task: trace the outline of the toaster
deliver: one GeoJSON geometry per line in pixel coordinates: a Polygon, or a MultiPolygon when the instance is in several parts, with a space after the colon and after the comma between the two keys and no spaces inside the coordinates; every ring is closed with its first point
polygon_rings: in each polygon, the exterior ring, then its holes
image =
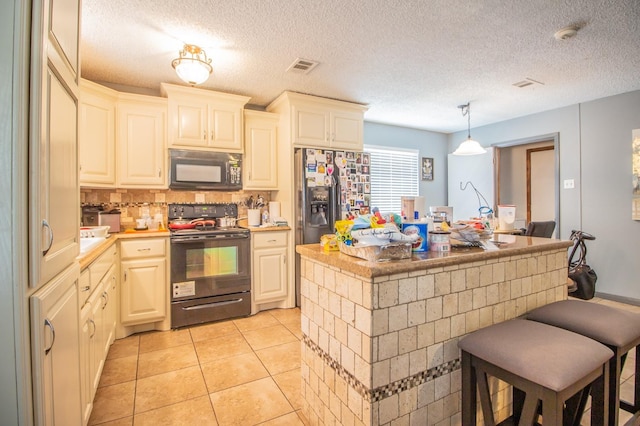
{"type": "Polygon", "coordinates": [[[82,226],[109,226],[109,233],[115,233],[121,231],[120,220],[121,212],[116,209],[108,211],[101,210],[94,207],[90,208],[83,208],[82,215],[82,226]]]}

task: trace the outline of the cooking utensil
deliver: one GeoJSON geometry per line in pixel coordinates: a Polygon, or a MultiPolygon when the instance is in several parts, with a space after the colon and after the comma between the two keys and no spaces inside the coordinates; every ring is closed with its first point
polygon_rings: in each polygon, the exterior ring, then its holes
{"type": "Polygon", "coordinates": [[[172,229],[176,230],[187,229],[193,229],[196,227],[196,223],[204,221],[204,219],[202,218],[199,218],[191,220],[185,219],[176,219],[172,220],[169,224],[169,228],[172,229]]]}

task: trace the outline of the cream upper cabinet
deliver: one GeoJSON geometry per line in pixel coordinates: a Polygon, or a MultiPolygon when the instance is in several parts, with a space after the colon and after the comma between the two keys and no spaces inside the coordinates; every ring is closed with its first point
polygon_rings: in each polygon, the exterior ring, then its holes
{"type": "Polygon", "coordinates": [[[244,173],[244,189],[254,190],[267,189],[278,189],[277,133],[278,117],[276,114],[250,110],[245,110],[244,115],[245,130],[244,134],[245,140],[244,173]]]}
{"type": "Polygon", "coordinates": [[[168,188],[168,182],[166,168],[167,157],[165,124],[166,116],[166,100],[149,96],[124,94],[120,93],[117,108],[117,168],[116,183],[118,187],[129,188],[168,188]]]}
{"type": "Polygon", "coordinates": [[[161,88],[162,94],[168,98],[169,136],[169,147],[181,149],[198,149],[229,152],[243,152],[242,124],[243,114],[243,108],[250,98],[243,96],[162,83],[161,88]]]}
{"type": "Polygon", "coordinates": [[[363,134],[364,112],[368,109],[362,105],[290,92],[285,92],[267,107],[267,111],[275,111],[289,115],[291,142],[294,146],[302,146],[354,150],[363,150],[363,134]]]}
{"type": "Polygon", "coordinates": [[[39,125],[33,131],[30,169],[35,172],[30,180],[31,228],[30,237],[31,261],[31,286],[37,287],[47,282],[74,262],[79,250],[79,191],[77,165],[77,93],[68,85],[59,80],[54,70],[47,66],[42,83],[42,92],[41,107],[34,115],[39,125]]]}
{"type": "Polygon", "coordinates": [[[114,187],[116,182],[115,171],[115,112],[118,93],[110,89],[86,80],[81,80],[80,89],[79,132],[78,142],[79,158],[79,178],[81,186],[100,187],[114,187]]]}

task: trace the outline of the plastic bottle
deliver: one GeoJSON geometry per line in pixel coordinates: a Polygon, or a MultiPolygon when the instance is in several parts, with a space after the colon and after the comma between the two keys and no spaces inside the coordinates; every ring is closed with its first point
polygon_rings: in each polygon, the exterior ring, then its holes
{"type": "Polygon", "coordinates": [[[269,213],[268,209],[264,209],[262,213],[262,224],[266,224],[269,223],[269,218],[270,220],[269,213]]]}

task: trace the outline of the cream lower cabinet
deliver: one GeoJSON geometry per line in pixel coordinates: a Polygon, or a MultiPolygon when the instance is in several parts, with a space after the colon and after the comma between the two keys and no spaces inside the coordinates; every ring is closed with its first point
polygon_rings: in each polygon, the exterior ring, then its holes
{"type": "Polygon", "coordinates": [[[287,239],[288,234],[287,231],[263,231],[252,233],[252,313],[259,311],[261,304],[283,301],[287,298],[288,294],[287,253],[288,248],[287,239]]]}
{"type": "Polygon", "coordinates": [[[53,279],[31,297],[32,346],[34,394],[34,425],[81,425],[82,420],[80,367],[79,312],[77,289],[80,273],[78,264],[75,263],[53,279]]]}
{"type": "Polygon", "coordinates": [[[122,324],[129,325],[149,323],[164,320],[166,316],[166,305],[168,294],[167,251],[168,238],[139,238],[130,240],[124,240],[120,242],[121,258],[120,319],[122,324]]]}

